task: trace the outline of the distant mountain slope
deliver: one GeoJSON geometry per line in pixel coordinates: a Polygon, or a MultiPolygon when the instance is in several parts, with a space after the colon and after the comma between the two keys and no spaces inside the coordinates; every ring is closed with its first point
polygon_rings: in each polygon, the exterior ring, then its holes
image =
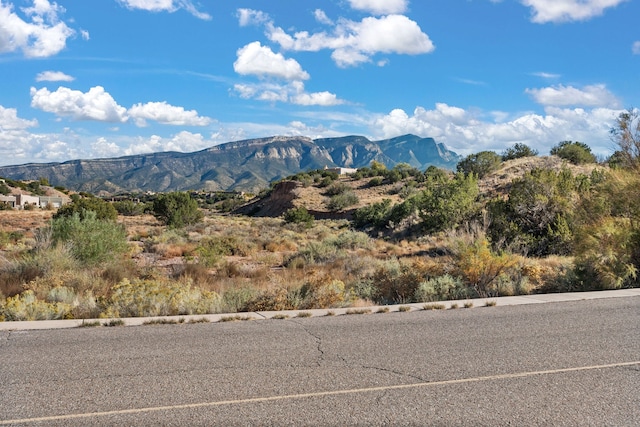
{"type": "Polygon", "coordinates": [[[356,167],[368,166],[373,159],[391,167],[398,163],[407,163],[422,170],[431,165],[453,169],[461,157],[430,138],[423,138],[413,135],[405,135],[395,138],[373,142],[362,136],[352,136],[314,140],[304,137],[273,137],[232,142],[191,153],[165,152],[106,159],[84,160],[74,160],[61,163],[31,164],[0,167],[0,176],[24,180],[46,178],[53,185],[61,185],[73,190],[93,192],[148,191],[160,192],[191,189],[257,191],[266,187],[272,181],[303,171],[335,166],[356,167]]]}

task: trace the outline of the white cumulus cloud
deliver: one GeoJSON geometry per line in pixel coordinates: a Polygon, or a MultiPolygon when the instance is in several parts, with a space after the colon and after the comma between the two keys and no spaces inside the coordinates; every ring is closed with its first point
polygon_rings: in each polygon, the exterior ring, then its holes
{"type": "Polygon", "coordinates": [[[0,53],[13,52],[21,50],[27,58],[37,58],[53,56],[65,48],[67,39],[74,35],[75,31],[62,22],[59,17],[65,10],[55,2],[51,3],[47,0],[33,0],[31,7],[26,7],[21,9],[28,21],[17,15],[12,4],[6,4],[0,0],[0,53]]]}
{"type": "Polygon", "coordinates": [[[32,97],[31,106],[60,116],[70,117],[75,120],[93,120],[107,122],[125,122],[128,120],[127,113],[127,109],[117,104],[113,97],[100,86],[93,87],[86,93],[64,87],[59,87],[56,91],[52,92],[46,88],[36,89],[32,87],[30,92],[32,97]]]}
{"type": "Polygon", "coordinates": [[[333,21],[328,17],[324,11],[320,9],[316,9],[314,12],[314,16],[317,22],[327,25],[333,25],[333,21]]]}
{"type": "Polygon", "coordinates": [[[207,13],[199,11],[190,0],[118,0],[121,4],[129,9],[138,9],[153,12],[174,12],[180,9],[183,9],[200,19],[206,20],[210,20],[212,16],[207,13]]]}
{"type": "Polygon", "coordinates": [[[334,94],[326,91],[307,93],[303,81],[294,81],[286,84],[281,84],[270,82],[264,82],[256,84],[235,84],[234,89],[240,98],[249,99],[254,99],[262,101],[290,103],[298,105],[311,106],[331,106],[343,104],[345,102],[334,94]]]}
{"type": "Polygon", "coordinates": [[[165,102],[149,102],[145,104],[140,103],[136,104],[129,109],[128,114],[135,122],[137,126],[143,127],[147,125],[147,120],[153,120],[159,123],[164,124],[186,126],[206,126],[211,123],[211,119],[207,117],[203,117],[198,115],[197,111],[193,110],[187,111],[182,107],[173,106],[165,102]]]}
{"type": "Polygon", "coordinates": [[[23,119],[18,117],[17,113],[17,109],[11,108],[6,108],[0,105],[0,134],[6,131],[15,130],[21,130],[37,126],[38,124],[37,120],[29,120],[23,119]]]}
{"type": "Polygon", "coordinates": [[[620,102],[617,97],[608,90],[605,85],[601,84],[589,85],[582,88],[560,85],[536,89],[526,89],[526,93],[530,94],[537,103],[547,106],[576,106],[599,107],[607,107],[620,108],[620,102]]]}
{"type": "Polygon", "coordinates": [[[350,5],[354,9],[368,12],[379,15],[403,13],[406,11],[408,4],[408,0],[348,0],[350,5]]]}
{"type": "Polygon", "coordinates": [[[398,108],[372,121],[371,127],[376,137],[387,138],[408,133],[432,137],[460,154],[468,154],[486,150],[500,151],[516,142],[524,143],[544,154],[559,142],[565,140],[576,140],[589,144],[596,153],[610,154],[611,144],[609,132],[621,110],[605,108],[595,108],[591,109],[548,107],[544,115],[532,113],[525,113],[510,117],[500,114],[488,114],[493,120],[485,118],[476,111],[472,112],[445,104],[436,104],[435,109],[429,110],[418,106],[411,115],[398,108]],[[495,121],[499,117],[502,121],[495,121]]]}
{"type": "Polygon", "coordinates": [[[298,32],[291,35],[281,28],[276,26],[271,22],[267,23],[267,35],[270,40],[277,43],[285,50],[302,51],[317,51],[325,49],[333,50],[332,57],[338,66],[343,67],[354,66],[364,62],[370,62],[372,56],[379,53],[417,55],[431,52],[436,48],[427,34],[422,31],[416,22],[403,15],[392,14],[380,17],[367,17],[358,22],[344,19],[339,20],[331,32],[322,32],[311,34],[305,31],[298,32]]]}
{"type": "Polygon", "coordinates": [[[606,9],[616,6],[628,0],[522,0],[522,4],[532,9],[532,21],[536,23],[546,23],[553,22],[555,23],[577,21],[584,21],[603,14],[606,9]]]}
{"type": "Polygon", "coordinates": [[[254,75],[260,77],[274,77],[287,80],[305,80],[309,78],[309,74],[303,70],[300,64],[295,60],[290,58],[286,59],[281,53],[274,53],[269,47],[260,45],[262,44],[256,41],[248,44],[237,51],[237,59],[234,63],[234,69],[238,74],[245,75],[254,75]]]}
{"type": "Polygon", "coordinates": [[[70,82],[76,79],[75,78],[64,73],[59,71],[46,71],[39,73],[36,77],[36,82],[48,81],[52,82],[61,81],[70,82]]]}
{"type": "Polygon", "coordinates": [[[271,19],[268,14],[261,11],[250,9],[245,8],[241,8],[237,10],[237,14],[239,21],[239,26],[243,27],[251,25],[259,25],[270,21],[271,19]]]}
{"type": "Polygon", "coordinates": [[[640,55],[640,41],[635,41],[632,45],[632,50],[633,54],[638,55],[640,55]]]}

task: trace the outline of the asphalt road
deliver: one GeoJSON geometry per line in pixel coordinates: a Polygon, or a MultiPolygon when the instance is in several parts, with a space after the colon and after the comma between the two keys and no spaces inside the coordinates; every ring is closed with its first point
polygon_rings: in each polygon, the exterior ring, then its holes
{"type": "Polygon", "coordinates": [[[375,425],[497,425],[640,426],[640,297],[569,302],[483,308],[219,323],[0,332],[0,425],[138,426],[375,425]]]}

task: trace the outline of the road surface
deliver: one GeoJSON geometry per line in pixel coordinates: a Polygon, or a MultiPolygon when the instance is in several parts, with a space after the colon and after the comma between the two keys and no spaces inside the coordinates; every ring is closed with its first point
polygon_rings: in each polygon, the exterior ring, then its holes
{"type": "Polygon", "coordinates": [[[421,311],[219,323],[13,331],[0,331],[0,425],[137,426],[374,425],[546,425],[602,425],[631,426],[640,424],[640,297],[632,297],[516,306],[480,307],[469,309],[421,311]]]}

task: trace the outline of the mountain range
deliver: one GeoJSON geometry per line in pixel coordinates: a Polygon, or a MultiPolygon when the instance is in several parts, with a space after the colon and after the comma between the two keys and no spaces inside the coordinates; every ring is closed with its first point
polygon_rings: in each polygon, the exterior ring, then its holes
{"type": "Polygon", "coordinates": [[[362,136],[352,136],[318,139],[279,136],[230,142],[192,153],[163,152],[102,159],[74,160],[58,163],[34,163],[0,167],[0,176],[18,180],[30,180],[46,178],[51,185],[63,186],[69,189],[94,193],[110,193],[144,191],[164,192],[186,190],[227,191],[243,191],[256,192],[267,187],[270,182],[303,171],[334,167],[358,168],[370,165],[374,159],[390,168],[399,163],[405,163],[422,170],[432,165],[448,169],[455,168],[461,157],[432,138],[423,138],[411,134],[373,142],[362,136]]]}

